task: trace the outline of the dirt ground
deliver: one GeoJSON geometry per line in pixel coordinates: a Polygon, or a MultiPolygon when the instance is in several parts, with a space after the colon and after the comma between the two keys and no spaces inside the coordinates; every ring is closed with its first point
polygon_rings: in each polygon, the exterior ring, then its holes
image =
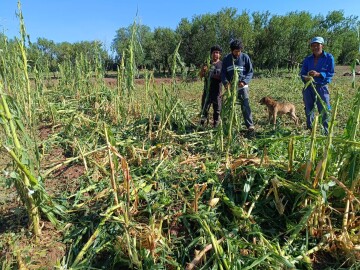
{"type": "MultiPolygon", "coordinates": [[[[1,183],[0,186],[0,242],[3,246],[0,255],[0,262],[5,260],[9,264],[18,266],[22,264],[26,265],[27,269],[54,269],[54,267],[64,256],[66,252],[66,246],[62,242],[62,234],[51,222],[43,220],[41,223],[41,233],[40,241],[36,242],[34,238],[27,229],[29,220],[25,209],[18,197],[16,190],[14,186],[10,188],[1,183]],[[16,262],[12,261],[15,254],[16,262]]],[[[62,190],[72,188],[75,192],[76,188],[72,186],[72,179],[76,178],[83,174],[84,168],[79,165],[72,166],[63,166],[53,172],[49,179],[45,183],[45,188],[51,196],[62,190]]],[[[43,161],[42,167],[50,163],[59,163],[66,160],[65,154],[61,148],[52,148],[43,161]]],[[[44,140],[53,132],[51,127],[41,127],[39,130],[39,139],[44,140]]],[[[5,152],[1,154],[2,159],[0,163],[1,169],[6,170],[9,160],[5,152]]]]}
{"type": "MultiPolygon", "coordinates": [[[[172,82],[172,79],[170,78],[155,78],[153,82],[153,83],[157,85],[161,85],[163,83],[167,84],[172,82]]],[[[116,87],[117,83],[117,79],[115,78],[106,78],[104,79],[107,85],[111,87],[116,87]]],[[[145,83],[145,79],[135,79],[135,83],[140,85],[144,85],[145,83]]],[[[176,80],[179,81],[181,80],[176,80]]]]}

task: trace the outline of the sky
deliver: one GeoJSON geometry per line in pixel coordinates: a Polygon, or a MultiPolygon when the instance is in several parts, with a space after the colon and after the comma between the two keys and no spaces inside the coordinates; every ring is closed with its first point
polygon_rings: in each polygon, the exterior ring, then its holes
{"type": "MultiPolygon", "coordinates": [[[[271,15],[284,15],[296,11],[307,11],[314,15],[322,15],[326,16],[329,12],[342,10],[345,16],[360,16],[360,0],[328,0],[324,1],[304,0],[253,0],[247,1],[231,0],[113,0],[21,0],[21,6],[27,33],[33,43],[39,38],[45,38],[56,43],[65,42],[100,41],[109,49],[118,29],[123,27],[127,27],[135,21],[143,25],[147,25],[153,30],[158,27],[168,27],[175,30],[182,18],[187,18],[190,22],[193,17],[209,13],[214,14],[224,8],[236,8],[239,15],[244,11],[249,13],[269,11],[271,15]]],[[[18,0],[0,0],[0,31],[10,38],[19,37],[19,20],[16,15],[18,0]]]]}

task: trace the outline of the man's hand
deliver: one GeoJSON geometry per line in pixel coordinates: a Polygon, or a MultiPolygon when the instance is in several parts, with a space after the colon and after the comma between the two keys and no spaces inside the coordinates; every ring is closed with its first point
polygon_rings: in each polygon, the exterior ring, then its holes
{"type": "Polygon", "coordinates": [[[238,83],[238,87],[241,88],[242,88],[247,84],[245,82],[241,81],[238,83]]]}
{"type": "Polygon", "coordinates": [[[208,71],[208,66],[207,65],[203,65],[201,69],[199,75],[200,75],[200,79],[201,78],[205,77],[208,71]]]}
{"type": "Polygon", "coordinates": [[[308,75],[312,77],[319,77],[322,75],[320,73],[314,70],[312,70],[308,72],[308,75]]]}

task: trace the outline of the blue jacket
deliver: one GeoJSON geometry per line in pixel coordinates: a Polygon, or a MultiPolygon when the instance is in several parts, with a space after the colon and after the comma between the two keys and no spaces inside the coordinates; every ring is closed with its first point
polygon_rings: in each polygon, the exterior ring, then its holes
{"type": "Polygon", "coordinates": [[[303,82],[306,83],[304,76],[307,76],[309,71],[314,70],[320,73],[322,75],[319,77],[314,77],[315,83],[317,85],[325,85],[331,82],[332,78],[334,74],[334,70],[335,66],[334,59],[333,55],[324,51],[318,60],[316,67],[315,65],[314,67],[314,56],[313,54],[309,55],[304,59],[300,75],[303,82]]]}
{"type": "Polygon", "coordinates": [[[248,84],[251,80],[253,76],[253,69],[252,64],[250,58],[247,54],[243,53],[242,52],[236,60],[233,56],[231,52],[223,59],[222,63],[221,78],[223,85],[225,85],[232,82],[234,74],[234,68],[237,69],[239,76],[239,82],[242,81],[248,84]]]}

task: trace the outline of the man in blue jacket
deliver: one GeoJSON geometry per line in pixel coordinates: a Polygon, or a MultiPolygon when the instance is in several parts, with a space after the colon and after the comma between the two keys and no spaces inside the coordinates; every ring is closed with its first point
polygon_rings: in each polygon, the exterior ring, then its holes
{"type": "Polygon", "coordinates": [[[311,130],[314,117],[315,102],[319,112],[322,116],[322,124],[324,129],[324,133],[328,135],[328,127],[329,113],[331,108],[330,103],[330,96],[328,88],[328,85],[331,81],[334,74],[334,69],[335,67],[333,55],[324,51],[323,50],[324,39],[321,37],[314,37],[310,42],[312,54],[305,57],[302,66],[301,73],[300,73],[302,81],[306,84],[306,82],[313,79],[315,90],[311,84],[303,90],[303,99],[305,107],[306,119],[307,128],[311,130]],[[327,107],[324,109],[322,102],[327,107]]]}
{"type": "Polygon", "coordinates": [[[229,89],[234,80],[234,72],[236,68],[238,75],[238,99],[240,102],[242,112],[245,124],[249,131],[254,131],[254,127],[250,105],[249,100],[249,84],[253,76],[253,69],[251,61],[249,56],[242,52],[243,48],[243,44],[241,39],[233,39],[230,44],[231,53],[226,56],[223,60],[222,64],[221,77],[222,82],[225,88],[225,91],[229,89]]]}

